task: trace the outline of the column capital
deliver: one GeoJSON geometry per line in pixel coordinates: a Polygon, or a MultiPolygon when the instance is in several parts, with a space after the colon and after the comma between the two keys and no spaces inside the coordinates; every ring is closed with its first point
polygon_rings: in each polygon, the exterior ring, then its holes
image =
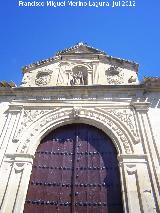
{"type": "Polygon", "coordinates": [[[133,106],[134,107],[136,111],[146,111],[147,112],[149,110],[150,102],[131,102],[131,106],[133,106]]]}
{"type": "Polygon", "coordinates": [[[16,163],[21,162],[25,163],[26,162],[32,162],[34,157],[35,156],[30,154],[16,153],[6,153],[5,156],[5,160],[4,161],[16,163]]]}
{"type": "Polygon", "coordinates": [[[118,155],[117,158],[120,164],[121,163],[146,163],[147,161],[147,155],[145,154],[131,154],[125,155],[121,154],[123,155],[118,155]]]}
{"type": "Polygon", "coordinates": [[[23,109],[23,105],[16,105],[10,104],[9,107],[8,112],[13,113],[18,113],[23,109]]]}

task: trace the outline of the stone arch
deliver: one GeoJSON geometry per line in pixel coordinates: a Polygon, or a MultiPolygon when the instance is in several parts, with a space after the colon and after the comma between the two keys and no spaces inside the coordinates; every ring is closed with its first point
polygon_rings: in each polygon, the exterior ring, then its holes
{"type": "Polygon", "coordinates": [[[19,139],[20,144],[17,150],[18,153],[34,154],[42,138],[47,134],[54,129],[63,125],[80,122],[88,124],[96,127],[100,129],[104,132],[110,137],[116,148],[118,154],[132,154],[134,151],[132,142],[133,138],[130,134],[129,129],[123,125],[121,121],[116,118],[116,119],[110,114],[104,113],[100,111],[94,109],[78,108],[66,108],[64,109],[59,109],[55,111],[52,111],[45,116],[44,115],[38,118],[37,120],[33,121],[26,131],[22,133],[19,139]]]}
{"type": "Polygon", "coordinates": [[[93,67],[89,64],[79,63],[75,64],[74,63],[71,67],[71,71],[72,70],[76,67],[79,66],[80,67],[84,67],[88,70],[91,70],[92,68],[93,67]]]}

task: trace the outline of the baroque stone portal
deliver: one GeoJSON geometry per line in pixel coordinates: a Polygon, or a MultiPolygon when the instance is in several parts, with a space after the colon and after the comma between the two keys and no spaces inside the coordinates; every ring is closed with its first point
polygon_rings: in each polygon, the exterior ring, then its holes
{"type": "Polygon", "coordinates": [[[160,78],[148,77],[139,83],[138,76],[138,64],[132,61],[112,57],[102,51],[81,42],[71,47],[58,52],[54,57],[28,65],[23,68],[23,77],[21,85],[17,87],[13,82],[0,82],[0,186],[0,213],[23,213],[25,204],[31,213],[31,209],[46,209],[46,213],[64,209],[62,213],[68,208],[72,213],[78,208],[78,212],[106,212],[118,208],[118,212],[133,213],[160,213],[160,167],[159,163],[160,157],[159,143],[160,139],[160,78]],[[50,186],[50,197],[43,197],[50,186]],[[118,188],[118,198],[114,199],[118,188]],[[64,195],[68,198],[66,202],[64,195]],[[37,171],[38,176],[34,175],[37,171]]]}

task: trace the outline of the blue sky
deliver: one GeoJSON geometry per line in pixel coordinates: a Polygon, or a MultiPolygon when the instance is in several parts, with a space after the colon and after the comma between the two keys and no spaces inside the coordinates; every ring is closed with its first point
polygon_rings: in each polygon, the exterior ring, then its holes
{"type": "MultiPolygon", "coordinates": [[[[58,8],[48,7],[50,8],[44,7],[39,8],[35,7],[18,7],[18,0],[1,0],[0,7],[0,63],[1,67],[0,76],[0,80],[13,81],[19,85],[22,77],[21,67],[30,63],[53,56],[58,51],[71,46],[80,41],[86,42],[90,45],[104,51],[108,54],[117,57],[135,61],[140,64],[139,71],[139,79],[141,80],[145,76],[160,76],[160,6],[160,0],[136,0],[136,7],[119,7],[115,8],[107,7],[100,8],[86,7],[62,7],[58,8]]],[[[107,0],[111,3],[112,0],[107,0]]]]}

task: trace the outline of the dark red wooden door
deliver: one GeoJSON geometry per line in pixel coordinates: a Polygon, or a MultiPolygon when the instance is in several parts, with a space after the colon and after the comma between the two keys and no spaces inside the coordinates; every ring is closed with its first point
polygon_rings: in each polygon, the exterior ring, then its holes
{"type": "Polygon", "coordinates": [[[84,124],[74,124],[61,127],[53,131],[43,139],[37,150],[33,165],[32,173],[29,186],[25,204],[24,213],[53,213],[57,212],[64,213],[123,213],[121,195],[120,178],[117,159],[117,153],[110,139],[100,130],[92,126],[84,124]]]}

